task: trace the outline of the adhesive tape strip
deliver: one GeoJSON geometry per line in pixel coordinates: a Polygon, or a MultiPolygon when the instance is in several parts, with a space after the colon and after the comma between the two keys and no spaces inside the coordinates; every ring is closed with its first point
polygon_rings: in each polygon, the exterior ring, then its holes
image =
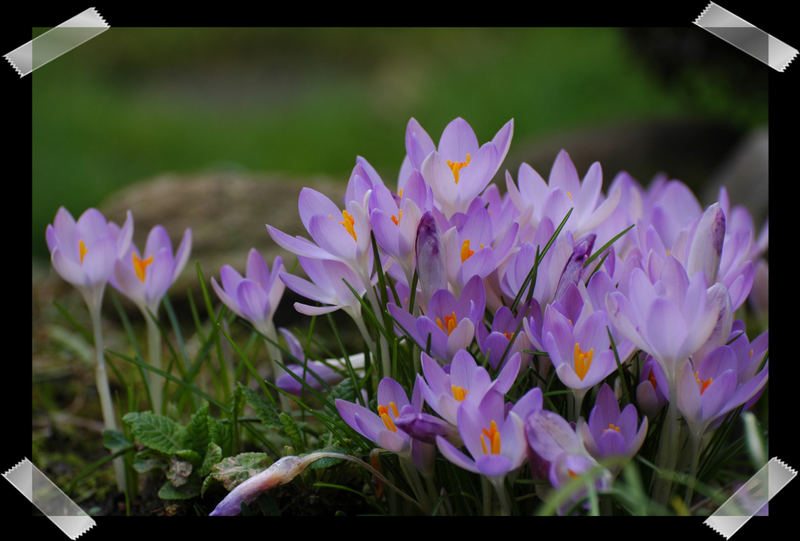
{"type": "Polygon", "coordinates": [[[694,22],[697,25],[780,72],[785,70],[799,51],[711,1],[694,22]]]}
{"type": "Polygon", "coordinates": [[[94,526],[96,522],[88,515],[53,483],[25,457],[24,459],[2,475],[73,541],[94,526]]]}
{"type": "Polygon", "coordinates": [[[107,30],[109,26],[96,9],[92,7],[80,13],[23,45],[4,55],[18,73],[23,76],[62,55],[107,30]]]}
{"type": "Polygon", "coordinates": [[[767,511],[767,503],[790,481],[797,475],[796,471],[775,457],[774,457],[729,498],[726,502],[704,521],[704,523],[728,539],[754,515],[765,515],[767,511]]]}

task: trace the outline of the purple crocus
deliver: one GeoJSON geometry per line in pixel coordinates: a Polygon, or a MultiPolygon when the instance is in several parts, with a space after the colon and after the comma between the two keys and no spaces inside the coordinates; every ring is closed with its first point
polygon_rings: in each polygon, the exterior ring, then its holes
{"type": "Polygon", "coordinates": [[[391,303],[387,305],[389,312],[400,327],[399,333],[407,332],[424,351],[429,337],[431,342],[431,355],[445,362],[449,362],[458,350],[467,348],[474,338],[475,328],[482,320],[485,307],[485,294],[482,282],[477,275],[468,281],[458,299],[447,289],[439,289],[432,296],[425,315],[416,318],[410,313],[391,303]]]}
{"type": "Polygon", "coordinates": [[[400,414],[400,410],[405,406],[410,405],[408,397],[400,384],[391,378],[385,377],[379,382],[377,400],[377,412],[372,411],[361,405],[340,399],[335,400],[336,408],[344,421],[361,435],[377,444],[381,447],[405,458],[411,458],[411,437],[403,431],[398,429],[394,421],[400,414]]]}
{"type": "Polygon", "coordinates": [[[627,297],[620,292],[612,292],[607,295],[606,302],[609,317],[616,328],[639,348],[650,354],[658,361],[667,377],[671,394],[683,363],[706,342],[718,321],[719,305],[708,298],[716,298],[716,290],[725,287],[717,282],[708,291],[704,272],[698,271],[690,279],[683,267],[673,256],[667,256],[660,278],[653,284],[642,269],[634,268],[630,274],[627,297]]]}
{"type": "Polygon", "coordinates": [[[272,324],[273,316],[279,304],[285,289],[285,284],[279,278],[280,274],[286,270],[281,257],[277,256],[274,260],[271,270],[259,252],[253,248],[248,255],[245,276],[240,275],[231,265],[225,265],[220,269],[221,287],[212,276],[211,283],[214,290],[222,302],[238,316],[248,321],[262,334],[268,334],[268,329],[272,324]]]}
{"type": "Polygon", "coordinates": [[[307,360],[304,352],[300,343],[288,329],[278,327],[278,331],[286,338],[289,351],[293,358],[301,363],[292,362],[286,363],[286,370],[292,372],[296,377],[286,373],[281,374],[275,381],[276,386],[292,394],[299,395],[304,394],[306,386],[318,391],[323,390],[323,382],[329,385],[334,385],[344,379],[343,375],[329,366],[331,362],[339,360],[330,359],[328,364],[320,361],[307,360]]]}
{"type": "Polygon", "coordinates": [[[760,393],[767,381],[768,373],[768,361],[761,371],[741,384],[738,380],[738,364],[735,351],[727,346],[719,346],[696,364],[690,361],[685,363],[679,376],[677,394],[677,406],[695,436],[700,437],[713,422],[740,405],[744,404],[760,393]]]}
{"type": "MultiPolygon", "coordinates": [[[[617,458],[625,457],[630,458],[636,454],[643,443],[646,435],[648,426],[647,417],[643,418],[637,430],[637,412],[634,404],[628,404],[621,412],[614,392],[608,384],[604,384],[598,392],[594,407],[590,413],[588,423],[579,418],[577,431],[582,438],[586,450],[596,459],[612,457],[617,458]]],[[[621,465],[617,465],[611,469],[617,472],[621,465]]]]}
{"type": "Polygon", "coordinates": [[[520,366],[520,354],[512,355],[494,381],[484,367],[478,365],[468,351],[461,349],[454,356],[448,373],[433,359],[422,351],[421,362],[425,379],[422,383],[423,396],[432,409],[448,422],[454,425],[457,424],[459,406],[465,401],[479,402],[487,392],[493,391],[505,394],[513,384],[518,374],[520,366]]]}
{"type": "MultiPolygon", "coordinates": [[[[594,485],[598,490],[609,488],[612,478],[611,472],[599,466],[597,462],[586,450],[580,437],[566,420],[556,413],[546,410],[539,410],[528,416],[525,425],[526,438],[534,455],[532,462],[547,470],[549,479],[554,488],[558,488],[578,477],[595,469],[601,468],[594,485]]],[[[587,490],[583,488],[572,495],[569,502],[558,508],[559,514],[563,514],[572,504],[585,498],[587,490]]]]}
{"type": "Polygon", "coordinates": [[[353,319],[360,318],[361,308],[360,301],[346,285],[345,281],[360,295],[364,294],[365,288],[351,268],[342,262],[333,260],[307,258],[302,256],[298,256],[299,263],[311,281],[299,277],[285,272],[280,273],[280,278],[288,288],[302,296],[321,303],[327,306],[314,306],[298,302],[294,304],[296,310],[306,315],[317,315],[331,312],[343,308],[353,319]]]}
{"type": "Polygon", "coordinates": [[[542,410],[542,391],[537,387],[528,392],[511,408],[507,410],[502,394],[493,391],[486,394],[479,403],[468,401],[463,403],[458,412],[458,426],[460,437],[470,455],[469,457],[441,436],[436,439],[438,448],[447,459],[463,469],[486,476],[496,482],[510,472],[521,466],[526,457],[527,444],[525,438],[523,419],[535,411],[542,410]]]}
{"type": "Polygon", "coordinates": [[[126,253],[115,262],[113,274],[110,281],[112,285],[136,304],[144,313],[145,307],[155,314],[162,299],[168,289],[172,285],[187,263],[190,254],[192,235],[190,229],[186,229],[177,251],[173,254],[171,241],[166,229],[158,224],[149,231],[143,255],[132,243],[126,253]]]}
{"type": "Polygon", "coordinates": [[[559,379],[575,393],[578,406],[587,390],[604,379],[616,369],[616,362],[607,332],[608,319],[604,312],[595,312],[583,320],[573,323],[552,305],[548,305],[545,310],[544,322],[542,328],[543,344],[552,361],[559,379]]]}
{"type": "Polygon", "coordinates": [[[662,368],[659,364],[652,356],[648,356],[642,365],[640,376],[640,381],[636,389],[637,402],[644,413],[651,418],[655,417],[661,409],[667,402],[669,398],[669,388],[667,380],[662,368]]]}
{"type": "Polygon", "coordinates": [[[79,290],[91,310],[99,309],[106,284],[112,276],[116,259],[123,256],[129,249],[133,233],[133,218],[128,210],[122,229],[107,221],[100,211],[93,208],[87,209],[76,221],[64,207],[59,207],[52,225],[48,224],[46,231],[46,241],[51,254],[51,259],[53,266],[61,277],[79,290]]]}
{"type": "Polygon", "coordinates": [[[464,212],[475,197],[482,192],[499,168],[508,150],[513,130],[513,119],[502,127],[491,141],[479,146],[475,133],[464,119],[456,118],[446,126],[439,141],[438,148],[434,150],[429,143],[430,138],[425,139],[421,127],[414,126],[411,141],[417,141],[417,148],[409,148],[409,156],[414,155],[412,162],[418,161],[418,157],[428,152],[418,168],[433,192],[436,203],[448,218],[456,212],[464,212]]]}
{"type": "Polygon", "coordinates": [[[491,328],[487,329],[484,325],[478,325],[476,333],[477,342],[482,352],[489,355],[489,364],[493,369],[497,369],[502,359],[504,367],[512,355],[519,353],[523,358],[523,364],[527,364],[531,356],[527,353],[522,352],[531,348],[531,344],[525,332],[516,332],[525,315],[527,307],[523,305],[515,317],[509,307],[502,306],[497,310],[492,320],[491,328]],[[503,358],[508,348],[508,354],[503,358]]]}

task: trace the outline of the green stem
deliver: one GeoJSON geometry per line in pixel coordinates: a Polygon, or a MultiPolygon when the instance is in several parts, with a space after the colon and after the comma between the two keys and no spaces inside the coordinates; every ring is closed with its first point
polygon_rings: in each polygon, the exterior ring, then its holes
{"type": "Polygon", "coordinates": [[[483,516],[492,516],[491,501],[491,490],[489,486],[489,480],[485,476],[481,476],[482,497],[483,503],[483,516]]]}
{"type": "MultiPolygon", "coordinates": [[[[89,306],[90,316],[92,321],[96,358],[95,375],[97,391],[100,399],[104,425],[107,430],[118,431],[105,364],[104,349],[101,320],[100,305],[96,306],[89,306]]],[[[122,457],[114,458],[113,465],[118,489],[123,493],[126,489],[124,462],[122,457]]]]}
{"type": "MultiPolygon", "coordinates": [[[[386,341],[380,339],[380,333],[377,334],[378,344],[381,348],[382,373],[382,377],[392,377],[391,366],[391,362],[388,350],[388,345],[386,341]]],[[[367,286],[366,291],[376,319],[379,320],[379,316],[382,312],[381,306],[373,288],[368,283],[367,286]]],[[[374,349],[370,351],[375,351],[374,349]]]]}

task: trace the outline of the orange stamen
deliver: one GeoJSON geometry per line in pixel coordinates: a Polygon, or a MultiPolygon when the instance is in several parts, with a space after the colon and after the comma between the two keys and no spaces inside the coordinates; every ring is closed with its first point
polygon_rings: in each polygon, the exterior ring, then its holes
{"type": "Polygon", "coordinates": [[[657,389],[657,381],[654,375],[654,371],[652,369],[648,375],[648,379],[652,385],[654,389],[657,389]]]}
{"type": "Polygon", "coordinates": [[[576,374],[582,381],[590,368],[593,355],[593,347],[587,352],[582,351],[578,343],[575,343],[574,352],[574,364],[576,374]]]}
{"type": "Polygon", "coordinates": [[[608,431],[609,430],[614,430],[619,433],[621,432],[621,428],[620,427],[615,425],[612,423],[611,422],[608,426],[608,428],[604,429],[602,433],[604,433],[608,431]]]}
{"type": "Polygon", "coordinates": [[[467,166],[470,162],[471,156],[467,153],[465,162],[454,162],[450,160],[447,160],[447,164],[451,169],[453,173],[455,182],[457,185],[459,181],[459,173],[462,168],[467,166]]]}
{"type": "Polygon", "coordinates": [[[456,401],[460,402],[464,400],[466,396],[470,391],[466,390],[462,387],[451,384],[451,390],[454,397],[456,401]]]}
{"type": "Polygon", "coordinates": [[[391,407],[392,412],[395,418],[399,415],[398,411],[394,402],[390,402],[390,406],[379,405],[378,410],[379,415],[387,429],[393,432],[398,431],[389,414],[389,408],[391,407]]]}
{"type": "Polygon", "coordinates": [[[87,251],[88,251],[85,244],[83,240],[79,240],[79,247],[80,263],[82,264],[87,251]]]}
{"type": "Polygon", "coordinates": [[[454,310],[451,316],[445,316],[443,325],[441,318],[437,317],[436,321],[439,328],[445,332],[449,336],[452,332],[457,326],[457,320],[454,310]]]}
{"type": "Polygon", "coordinates": [[[489,429],[483,428],[481,435],[481,443],[484,454],[500,454],[501,448],[501,439],[498,431],[496,422],[492,419],[489,429]],[[490,442],[489,452],[487,450],[486,443],[484,437],[490,442]]]}
{"type": "Polygon", "coordinates": [[[357,237],[354,228],[354,220],[351,214],[345,210],[342,210],[343,221],[337,222],[344,227],[347,231],[354,239],[357,243],[357,237]]]}
{"type": "Polygon", "coordinates": [[[714,378],[709,378],[706,380],[701,380],[699,377],[699,371],[695,371],[695,377],[698,384],[701,388],[700,391],[701,395],[704,393],[708,386],[712,383],[713,379],[714,378]]]}
{"type": "Polygon", "coordinates": [[[467,239],[463,241],[461,249],[461,259],[462,263],[465,261],[475,253],[474,251],[470,249],[470,241],[471,240],[467,239]]]}
{"type": "Polygon", "coordinates": [[[399,209],[398,215],[397,217],[393,216],[391,216],[391,219],[393,223],[397,226],[399,226],[399,223],[402,217],[403,210],[401,209],[399,209]]]}
{"type": "Polygon", "coordinates": [[[146,260],[141,260],[135,252],[132,255],[133,265],[136,275],[140,281],[144,283],[146,278],[146,270],[149,265],[153,262],[153,255],[149,256],[146,260]]]}

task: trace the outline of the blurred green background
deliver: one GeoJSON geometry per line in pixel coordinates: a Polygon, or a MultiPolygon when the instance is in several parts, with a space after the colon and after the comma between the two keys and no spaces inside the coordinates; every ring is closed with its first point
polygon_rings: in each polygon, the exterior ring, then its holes
{"type": "Polygon", "coordinates": [[[33,115],[32,249],[34,257],[48,257],[43,231],[62,204],[76,216],[123,186],[166,172],[188,173],[212,169],[285,173],[295,177],[325,175],[346,181],[357,154],[366,157],[392,186],[404,153],[403,137],[407,121],[413,115],[437,141],[445,124],[457,116],[465,117],[484,143],[510,118],[516,119],[512,146],[566,130],[618,121],[676,118],[706,119],[723,122],[742,133],[767,122],[766,71],[743,59],[742,53],[694,28],[653,31],[612,28],[353,28],[195,28],[113,28],[36,71],[33,76],[33,115]]]}

